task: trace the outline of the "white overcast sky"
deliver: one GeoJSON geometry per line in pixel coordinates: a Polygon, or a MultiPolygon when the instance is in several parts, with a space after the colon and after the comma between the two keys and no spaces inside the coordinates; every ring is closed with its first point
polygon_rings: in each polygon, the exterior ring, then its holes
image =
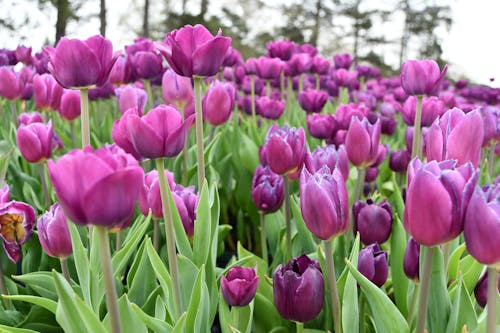
{"type": "MultiPolygon", "coordinates": [[[[500,32],[500,0],[449,0],[452,9],[453,25],[449,31],[441,31],[440,35],[442,39],[443,57],[449,60],[450,72],[456,74],[462,73],[479,83],[500,87],[500,41],[498,37],[500,32]],[[489,78],[496,78],[495,82],[490,83],[489,78]]],[[[36,51],[48,40],[52,40],[54,35],[55,10],[46,10],[42,12],[38,9],[36,0],[1,0],[2,11],[7,9],[1,17],[19,17],[19,21],[28,16],[30,21],[14,34],[0,30],[0,47],[14,48],[21,42],[27,45],[32,45],[36,51]]],[[[116,49],[132,41],[135,35],[131,27],[139,28],[141,24],[140,9],[141,0],[107,0],[108,6],[108,16],[107,37],[111,39],[116,49]]],[[[68,28],[68,34],[73,37],[84,38],[98,33],[97,17],[90,15],[98,11],[98,0],[86,1],[81,11],[86,17],[78,23],[72,23],[68,28]]],[[[393,26],[385,27],[384,31],[395,33],[401,31],[400,24],[395,18],[393,26]]],[[[396,68],[398,60],[396,56],[386,55],[386,60],[396,68]]],[[[159,11],[154,0],[152,0],[152,16],[159,11]]],[[[198,1],[191,0],[192,5],[196,6],[195,13],[197,13],[198,1]]],[[[211,3],[215,5],[225,0],[212,0],[211,3]]],[[[371,5],[380,1],[367,0],[371,5]]]]}

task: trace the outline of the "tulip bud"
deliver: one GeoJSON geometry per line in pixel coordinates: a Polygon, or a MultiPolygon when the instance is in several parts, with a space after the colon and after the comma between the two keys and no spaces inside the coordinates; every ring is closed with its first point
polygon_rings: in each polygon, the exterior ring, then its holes
{"type": "Polygon", "coordinates": [[[255,295],[258,284],[259,278],[256,274],[254,268],[246,268],[238,266],[230,268],[227,274],[221,277],[221,292],[228,305],[233,306],[246,306],[251,302],[255,295]]]}
{"type": "Polygon", "coordinates": [[[353,231],[355,235],[359,231],[361,243],[368,245],[375,243],[382,244],[389,238],[393,221],[392,214],[392,209],[389,203],[385,200],[377,205],[370,198],[367,202],[357,201],[353,206],[353,214],[354,220],[353,231]]]}
{"type": "Polygon", "coordinates": [[[329,60],[320,56],[314,56],[312,60],[312,64],[311,71],[316,74],[321,75],[325,75],[327,74],[330,67],[330,64],[329,60]]]}
{"type": "Polygon", "coordinates": [[[299,93],[297,98],[300,105],[302,109],[309,113],[320,113],[325,105],[327,101],[328,95],[325,91],[319,90],[311,89],[309,90],[305,90],[299,93]]]}
{"type": "MultiPolygon", "coordinates": [[[[158,174],[157,170],[152,170],[144,175],[144,181],[143,185],[139,194],[139,207],[143,215],[146,216],[148,215],[150,210],[153,217],[156,218],[162,218],[163,214],[161,198],[159,185],[158,180],[158,174]]],[[[176,186],[173,173],[165,169],[165,176],[169,185],[170,189],[173,190],[176,186]]]]}
{"type": "Polygon", "coordinates": [[[22,84],[19,79],[17,74],[15,73],[13,69],[6,67],[0,67],[0,96],[10,100],[13,100],[21,97],[23,88],[22,84]]]}
{"type": "Polygon", "coordinates": [[[204,119],[212,125],[217,126],[226,122],[229,118],[234,108],[236,90],[231,83],[223,83],[216,81],[211,84],[202,100],[202,107],[204,119]]]}
{"type": "Polygon", "coordinates": [[[68,120],[73,120],[79,117],[81,113],[81,107],[80,92],[73,90],[65,90],[62,95],[61,100],[60,106],[58,110],[62,118],[68,120]]]}
{"type": "Polygon", "coordinates": [[[37,227],[38,231],[39,240],[45,252],[50,256],[60,258],[66,257],[72,254],[72,247],[71,238],[66,217],[62,209],[57,202],[51,206],[49,211],[48,211],[38,219],[37,227]]]}
{"type": "Polygon", "coordinates": [[[266,213],[271,213],[277,211],[281,206],[284,200],[283,177],[274,173],[266,166],[259,165],[256,169],[253,176],[251,193],[253,202],[254,202],[258,209],[266,213]]]}
{"type": "MultiPolygon", "coordinates": [[[[423,98],[422,105],[421,126],[429,126],[438,118],[444,114],[447,110],[446,104],[436,97],[432,96],[423,98]]],[[[413,96],[409,96],[406,100],[401,109],[401,113],[403,117],[405,123],[410,126],[414,126],[416,112],[417,102],[417,98],[413,96]]]]}
{"type": "Polygon", "coordinates": [[[312,174],[321,169],[323,166],[327,166],[332,173],[337,167],[342,175],[344,180],[348,179],[349,172],[349,168],[346,151],[344,146],[342,145],[337,149],[332,145],[328,145],[325,147],[316,147],[313,153],[307,152],[305,160],[305,165],[308,171],[312,174]]]}
{"type": "Polygon", "coordinates": [[[370,124],[365,117],[361,122],[357,117],[352,120],[346,135],[345,143],[346,145],[347,156],[352,164],[358,167],[366,167],[374,163],[378,156],[379,144],[381,132],[381,125],[379,119],[374,125],[370,124]]]}
{"type": "Polygon", "coordinates": [[[273,120],[279,119],[279,118],[283,113],[285,106],[285,102],[279,99],[270,98],[266,96],[261,96],[256,99],[256,109],[258,114],[265,118],[273,120]]]}
{"type": "Polygon", "coordinates": [[[320,139],[327,139],[332,138],[337,129],[337,123],[334,116],[330,114],[313,114],[307,116],[307,125],[309,133],[314,137],[320,139]]]}
{"type": "Polygon", "coordinates": [[[286,62],[287,68],[287,76],[296,76],[310,71],[312,64],[312,60],[311,56],[307,53],[296,53],[286,62]]]}
{"type": "Polygon", "coordinates": [[[35,106],[39,109],[54,110],[58,110],[61,102],[61,98],[63,93],[63,88],[57,82],[50,74],[45,74],[41,75],[35,75],[33,79],[33,85],[35,106]]]}
{"type": "Polygon", "coordinates": [[[324,278],[318,261],[312,260],[304,254],[299,257],[291,259],[286,265],[280,264],[273,273],[273,281],[274,303],[279,313],[284,319],[302,322],[306,322],[315,319],[321,311],[324,301],[324,278]]]}
{"type": "MultiPolygon", "coordinates": [[[[477,283],[474,289],[474,293],[477,303],[483,308],[485,307],[487,303],[488,285],[488,275],[486,271],[480,278],[477,283]]],[[[498,284],[497,288],[500,293],[500,274],[499,272],[498,279],[498,284]]]]}
{"type": "Polygon", "coordinates": [[[142,116],[148,99],[147,94],[144,90],[131,85],[127,85],[122,88],[117,88],[115,91],[117,98],[118,105],[119,109],[122,114],[128,110],[132,108],[136,108],[142,116]]]}
{"type": "Polygon", "coordinates": [[[16,136],[16,141],[23,158],[32,163],[42,162],[51,157],[54,146],[53,137],[54,135],[51,121],[46,124],[37,122],[27,125],[21,125],[18,130],[16,136]]]}
{"type": "Polygon", "coordinates": [[[346,232],[349,226],[349,210],[347,189],[343,177],[338,169],[331,170],[325,166],[319,170],[312,174],[305,168],[302,170],[300,178],[300,205],[305,224],[314,235],[323,240],[327,240],[342,233],[346,232]]]}
{"type": "Polygon", "coordinates": [[[405,149],[401,150],[393,151],[390,152],[389,166],[391,170],[397,173],[404,173],[407,171],[408,165],[411,159],[411,154],[405,149]]]}
{"type": "Polygon", "coordinates": [[[277,40],[275,41],[271,41],[266,44],[267,52],[269,57],[274,58],[279,58],[284,61],[289,60],[295,51],[297,45],[293,42],[286,40],[277,40]]]}
{"type": "Polygon", "coordinates": [[[353,61],[352,56],[348,53],[344,53],[342,54],[335,54],[333,57],[334,65],[336,69],[342,69],[340,68],[347,69],[352,65],[353,61]]]}
{"type": "Polygon", "coordinates": [[[187,236],[190,237],[194,235],[194,225],[196,218],[196,211],[198,203],[198,196],[194,190],[194,186],[184,187],[180,185],[176,185],[172,193],[176,207],[178,211],[185,231],[187,236]]]}
{"type": "Polygon", "coordinates": [[[404,256],[404,261],[403,265],[405,275],[412,280],[419,281],[419,271],[420,249],[420,244],[415,241],[411,236],[408,241],[404,256]]]}
{"type": "Polygon", "coordinates": [[[18,125],[20,126],[25,125],[29,125],[33,123],[43,123],[43,118],[41,114],[35,111],[36,112],[25,113],[27,112],[25,112],[20,115],[19,116],[18,121],[18,125]]]}
{"type": "Polygon", "coordinates": [[[305,135],[303,128],[290,128],[286,123],[281,129],[275,123],[269,130],[266,137],[265,149],[267,161],[271,170],[279,175],[283,175],[297,171],[302,164],[305,157],[306,150],[305,135]]]}
{"type": "Polygon", "coordinates": [[[381,250],[378,244],[374,243],[364,248],[359,252],[358,261],[358,268],[359,272],[378,287],[383,286],[386,281],[388,277],[388,273],[387,252],[381,250]]]}
{"type": "Polygon", "coordinates": [[[404,62],[401,69],[401,84],[407,95],[434,95],[438,92],[447,71],[448,66],[446,64],[441,73],[438,64],[433,60],[409,60],[404,62]]]}
{"type": "Polygon", "coordinates": [[[178,75],[173,71],[171,69],[167,69],[164,74],[162,80],[162,91],[164,100],[166,104],[170,104],[175,106],[179,110],[184,110],[186,106],[192,103],[194,99],[194,95],[192,83],[190,78],[185,77],[178,75]]]}
{"type": "Polygon", "coordinates": [[[273,58],[261,57],[256,60],[256,70],[259,77],[263,79],[268,80],[275,79],[280,77],[283,66],[283,62],[277,58],[273,58]]]}

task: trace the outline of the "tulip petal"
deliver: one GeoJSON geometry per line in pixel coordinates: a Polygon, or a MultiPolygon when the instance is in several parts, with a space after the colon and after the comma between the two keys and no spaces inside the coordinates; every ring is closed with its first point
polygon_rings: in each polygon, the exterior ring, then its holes
{"type": "Polygon", "coordinates": [[[202,45],[194,51],[192,58],[193,74],[200,76],[212,76],[219,72],[225,54],[228,48],[231,43],[231,38],[227,37],[216,37],[216,38],[202,45]]]}
{"type": "Polygon", "coordinates": [[[482,118],[477,110],[466,115],[463,120],[456,125],[450,133],[447,140],[447,158],[458,160],[459,165],[463,164],[469,161],[476,167],[478,166],[480,160],[483,137],[484,132],[482,118]]]}
{"type": "Polygon", "coordinates": [[[138,151],[143,157],[150,158],[156,158],[163,157],[163,143],[161,138],[155,131],[151,126],[137,116],[133,115],[127,117],[126,122],[127,129],[129,133],[129,138],[133,145],[136,151],[138,151]]]}
{"type": "Polygon", "coordinates": [[[16,141],[23,158],[32,163],[37,163],[43,157],[41,152],[42,150],[42,145],[37,135],[31,130],[25,126],[21,126],[18,131],[16,137],[16,141]]]}

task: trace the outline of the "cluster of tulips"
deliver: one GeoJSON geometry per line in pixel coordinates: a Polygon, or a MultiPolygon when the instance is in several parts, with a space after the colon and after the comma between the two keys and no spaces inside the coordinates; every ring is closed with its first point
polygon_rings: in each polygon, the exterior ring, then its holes
{"type": "Polygon", "coordinates": [[[500,152],[500,90],[459,81],[451,83],[434,60],[407,60],[398,77],[383,77],[376,67],[354,64],[350,54],[335,54],[332,61],[320,55],[315,47],[282,40],[267,43],[267,55],[245,60],[220,31],[214,36],[203,25],[186,26],[168,33],[162,42],[141,38],[117,52],[109,40],[97,35],[84,40],[62,38],[55,47],[45,46],[39,54],[22,45],[15,50],[0,50],[0,99],[3,122],[2,146],[9,147],[0,158],[0,234],[5,252],[0,254],[1,332],[208,332],[216,330],[224,332],[495,332],[497,327],[496,306],[500,284],[500,180],[495,162],[500,152]],[[81,146],[76,142],[77,124],[81,128],[81,146]],[[254,238],[243,230],[260,231],[254,238]]]}

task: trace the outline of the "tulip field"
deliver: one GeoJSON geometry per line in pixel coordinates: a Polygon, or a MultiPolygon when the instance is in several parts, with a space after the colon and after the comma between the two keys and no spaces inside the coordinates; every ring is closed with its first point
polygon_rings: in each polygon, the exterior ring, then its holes
{"type": "Polygon", "coordinates": [[[433,60],[406,60],[396,76],[385,75],[369,64],[355,64],[350,54],[321,55],[314,46],[279,39],[266,43],[267,54],[245,60],[220,29],[215,36],[202,25],[186,26],[167,33],[163,41],[139,38],[122,49],[115,49],[109,40],[99,35],[82,40],[63,37],[56,45],[34,50],[21,44],[14,50],[0,49],[0,233],[0,333],[96,332],[125,333],[169,332],[280,333],[292,332],[427,333],[495,332],[500,329],[500,176],[500,90],[446,77],[448,65],[440,66],[433,60]]]}

